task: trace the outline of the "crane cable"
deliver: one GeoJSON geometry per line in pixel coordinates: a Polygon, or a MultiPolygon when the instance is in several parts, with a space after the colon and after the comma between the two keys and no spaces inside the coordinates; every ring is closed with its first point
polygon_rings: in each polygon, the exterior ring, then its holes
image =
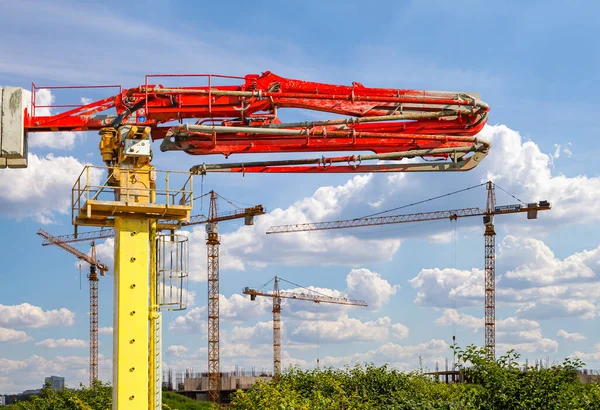
{"type": "Polygon", "coordinates": [[[467,191],[476,188],[486,185],[488,183],[484,183],[476,185],[466,188],[434,197],[416,202],[401,206],[382,211],[372,214],[361,217],[354,219],[360,219],[367,218],[394,211],[416,205],[424,203],[449,196],[467,191]]]}
{"type": "Polygon", "coordinates": [[[280,280],[288,283],[295,286],[299,287],[308,291],[311,292],[327,297],[331,297],[331,296],[324,293],[320,292],[307,288],[303,286],[290,281],[284,279],[280,277],[279,278],[280,280]]]}
{"type": "Polygon", "coordinates": [[[523,204],[525,204],[525,202],[524,202],[513,194],[509,192],[501,187],[494,183],[493,186],[501,190],[518,201],[519,202],[523,204]]]}

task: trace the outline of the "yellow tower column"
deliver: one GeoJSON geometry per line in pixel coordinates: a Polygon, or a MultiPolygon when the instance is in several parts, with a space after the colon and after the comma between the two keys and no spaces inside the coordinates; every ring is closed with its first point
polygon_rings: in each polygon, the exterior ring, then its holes
{"type": "Polygon", "coordinates": [[[149,405],[148,345],[149,341],[148,327],[149,293],[148,281],[150,257],[149,250],[149,236],[150,220],[145,218],[115,217],[115,262],[114,295],[115,311],[114,315],[113,378],[113,410],[147,410],[149,405]]]}

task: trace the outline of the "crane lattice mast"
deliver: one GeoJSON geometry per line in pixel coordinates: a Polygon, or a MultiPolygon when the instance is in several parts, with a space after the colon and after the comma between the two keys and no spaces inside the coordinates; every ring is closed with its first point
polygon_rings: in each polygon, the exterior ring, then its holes
{"type": "Polygon", "coordinates": [[[216,403],[220,402],[220,355],[219,346],[220,342],[219,337],[220,333],[219,320],[219,248],[220,242],[217,222],[212,221],[218,214],[217,198],[215,192],[211,190],[209,214],[209,221],[206,226],[207,236],[207,257],[208,289],[208,348],[209,400],[216,403]]]}
{"type": "Polygon", "coordinates": [[[88,276],[90,291],[89,304],[90,302],[90,323],[89,346],[90,351],[89,366],[89,371],[90,387],[98,378],[98,277],[97,272],[100,271],[100,275],[104,276],[108,270],[107,266],[101,263],[97,257],[95,244],[92,240],[91,247],[91,255],[86,254],[40,228],[37,233],[40,237],[44,238],[45,242],[49,242],[70,253],[82,261],[87,262],[90,266],[90,272],[88,276]]]}
{"type": "MultiPolygon", "coordinates": [[[[90,265],[89,281],[90,289],[90,296],[89,300],[90,306],[90,347],[89,345],[90,353],[90,388],[97,379],[98,381],[98,277],[95,265],[90,265]]],[[[95,242],[92,240],[91,249],[91,257],[93,260],[97,260],[95,242]]]]}
{"type": "Polygon", "coordinates": [[[482,216],[485,227],[484,237],[485,241],[485,297],[484,301],[485,313],[485,345],[490,355],[495,357],[495,232],[493,219],[495,215],[499,215],[526,212],[528,219],[537,219],[537,212],[551,209],[550,203],[544,200],[538,203],[516,204],[500,206],[496,206],[495,197],[495,184],[489,181],[485,184],[487,188],[487,196],[486,209],[474,208],[468,208],[398,215],[359,218],[344,220],[272,226],[267,230],[266,234],[272,234],[315,231],[374,226],[380,225],[418,222],[447,219],[452,220],[467,217],[482,216]]]}
{"type": "Polygon", "coordinates": [[[247,287],[244,288],[243,293],[251,296],[251,300],[255,300],[257,296],[269,297],[273,299],[273,349],[274,371],[274,377],[279,377],[281,370],[281,299],[283,298],[296,300],[309,301],[316,303],[323,303],[343,305],[361,306],[365,307],[368,306],[366,302],[361,300],[356,300],[338,297],[333,297],[312,291],[312,293],[302,293],[285,291],[281,291],[279,285],[280,278],[275,275],[274,282],[274,287],[272,292],[265,292],[247,287]]]}
{"type": "Polygon", "coordinates": [[[486,215],[484,217],[485,233],[484,231],[485,251],[484,267],[485,283],[485,346],[489,355],[495,358],[495,261],[495,242],[496,234],[494,226],[495,192],[493,183],[489,181],[486,186],[487,190],[486,215]]]}

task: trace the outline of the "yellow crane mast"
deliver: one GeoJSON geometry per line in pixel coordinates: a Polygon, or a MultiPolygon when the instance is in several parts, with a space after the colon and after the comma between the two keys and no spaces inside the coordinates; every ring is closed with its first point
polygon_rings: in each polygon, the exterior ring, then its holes
{"type": "Polygon", "coordinates": [[[99,271],[102,277],[108,271],[108,267],[100,262],[96,254],[96,248],[94,240],[91,244],[91,255],[86,254],[77,249],[47,232],[39,228],[37,234],[49,242],[70,253],[90,265],[90,272],[88,276],[90,291],[89,304],[90,302],[90,324],[89,347],[90,351],[89,368],[89,373],[90,387],[98,378],[98,278],[97,271],[99,271]]]}
{"type": "MultiPolygon", "coordinates": [[[[218,212],[218,202],[219,194],[214,191],[210,191],[206,194],[210,196],[210,202],[209,215],[200,214],[191,216],[189,221],[160,221],[156,224],[159,228],[167,228],[172,231],[178,227],[182,228],[206,223],[208,262],[207,260],[208,283],[208,331],[209,336],[208,341],[209,399],[215,403],[220,399],[220,384],[219,325],[219,249],[220,241],[217,223],[237,219],[244,219],[245,225],[252,225],[254,216],[264,215],[266,211],[262,205],[256,205],[251,207],[235,209],[231,211],[218,212]]],[[[72,243],[97,239],[104,239],[114,237],[115,231],[112,227],[100,230],[55,236],[44,241],[42,245],[46,246],[61,243],[72,243]]]]}
{"type": "MultiPolygon", "coordinates": [[[[448,219],[455,220],[459,218],[479,216],[483,218],[485,229],[485,256],[484,260],[485,274],[485,297],[484,301],[485,313],[485,346],[490,356],[495,357],[495,242],[494,215],[500,215],[518,213],[527,213],[527,219],[537,219],[538,211],[551,210],[551,204],[545,200],[535,203],[524,203],[496,206],[495,197],[495,184],[489,181],[484,184],[487,189],[487,196],[486,209],[474,208],[467,208],[407,214],[359,218],[344,220],[272,226],[267,230],[266,234],[272,234],[340,229],[347,228],[374,226],[448,219]]],[[[471,187],[454,193],[465,191],[471,187]]]]}
{"type": "MultiPolygon", "coordinates": [[[[344,305],[361,306],[365,307],[369,305],[364,301],[329,296],[304,288],[313,293],[302,293],[285,291],[281,291],[279,287],[279,282],[281,278],[275,275],[274,282],[274,288],[272,292],[266,292],[246,287],[244,288],[243,293],[250,296],[253,302],[257,296],[269,297],[273,299],[273,343],[274,377],[279,377],[281,370],[281,299],[283,298],[296,300],[309,301],[316,303],[323,303],[344,305]]],[[[290,282],[291,285],[300,286],[290,282]]]]}
{"type": "MultiPolygon", "coordinates": [[[[245,225],[253,225],[253,217],[267,213],[265,209],[261,204],[255,206],[222,212],[218,212],[218,202],[219,194],[214,191],[211,191],[205,195],[210,195],[209,215],[199,214],[190,217],[189,221],[161,220],[157,222],[157,230],[166,229],[170,230],[202,224],[207,224],[206,230],[207,234],[207,262],[208,284],[208,348],[209,400],[216,402],[220,400],[220,365],[219,342],[219,253],[220,239],[218,233],[218,222],[240,219],[244,219],[245,225]]],[[[41,244],[45,246],[54,245],[58,242],[63,243],[72,243],[89,240],[110,238],[114,236],[116,229],[109,228],[100,230],[56,236],[51,240],[47,239],[41,244]]],[[[151,334],[151,340],[157,336],[151,334]]]]}

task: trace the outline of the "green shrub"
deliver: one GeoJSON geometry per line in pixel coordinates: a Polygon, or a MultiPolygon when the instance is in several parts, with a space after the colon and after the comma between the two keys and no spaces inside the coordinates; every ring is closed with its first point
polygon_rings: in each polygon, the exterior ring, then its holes
{"type": "Polygon", "coordinates": [[[600,384],[583,385],[579,382],[576,373],[583,365],[582,361],[567,359],[558,365],[546,369],[529,366],[524,370],[517,367],[518,356],[513,350],[496,360],[489,358],[484,349],[470,346],[464,350],[454,347],[459,362],[459,366],[469,383],[449,384],[434,381],[420,371],[402,372],[383,366],[379,367],[369,364],[340,369],[328,368],[308,370],[293,367],[287,368],[278,380],[258,384],[248,391],[239,390],[233,394],[231,408],[240,410],[255,409],[273,410],[296,409],[333,409],[356,410],[362,409],[401,410],[526,410],[546,410],[553,409],[585,410],[600,409],[600,384]]]}

